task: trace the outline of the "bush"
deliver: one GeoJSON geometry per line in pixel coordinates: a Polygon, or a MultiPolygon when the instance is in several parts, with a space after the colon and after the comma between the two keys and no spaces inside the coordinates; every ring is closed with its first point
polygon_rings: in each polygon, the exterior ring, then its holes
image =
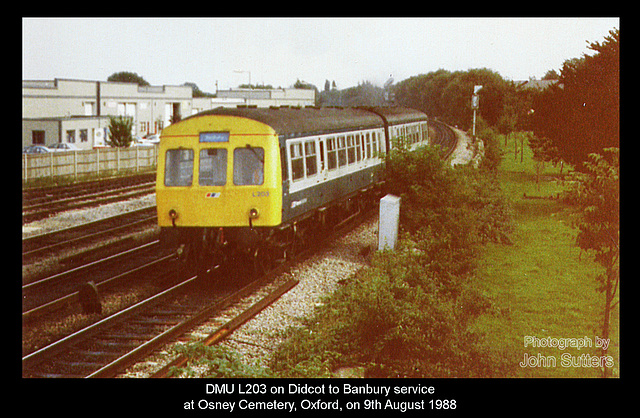
{"type": "Polygon", "coordinates": [[[483,344],[481,336],[469,331],[469,326],[479,315],[493,311],[491,300],[468,285],[468,279],[473,271],[473,257],[476,245],[484,241],[507,241],[511,223],[511,212],[493,176],[487,176],[486,172],[469,168],[452,168],[441,159],[437,150],[425,146],[411,153],[401,147],[390,155],[388,163],[389,189],[401,197],[401,238],[395,251],[384,251],[375,254],[370,267],[360,271],[326,301],[315,318],[308,320],[305,327],[292,332],[292,336],[275,355],[272,368],[283,376],[326,376],[339,367],[363,367],[367,376],[402,377],[467,377],[508,376],[510,370],[502,356],[483,344]]]}
{"type": "Polygon", "coordinates": [[[129,147],[133,140],[132,133],[133,123],[133,119],[129,117],[119,116],[116,117],[110,116],[109,133],[109,137],[107,141],[108,145],[115,147],[129,147]]]}
{"type": "Polygon", "coordinates": [[[484,144],[484,156],[479,166],[480,169],[491,172],[496,172],[500,164],[504,158],[504,152],[500,145],[500,135],[490,128],[482,130],[479,134],[479,138],[481,138],[484,144]]]}
{"type": "MultiPolygon", "coordinates": [[[[461,283],[456,283],[460,290],[452,294],[446,281],[430,280],[419,272],[424,271],[423,256],[406,246],[396,252],[385,251],[376,255],[371,268],[362,270],[353,277],[349,285],[337,291],[305,328],[297,331],[278,352],[274,360],[273,369],[282,375],[300,377],[299,369],[291,373],[300,364],[317,364],[323,360],[321,376],[341,367],[365,367],[365,377],[487,377],[507,374],[504,365],[482,345],[480,337],[466,330],[473,318],[491,309],[492,305],[488,299],[461,283]]],[[[317,376],[315,369],[304,377],[317,376]]]]}
{"type": "Polygon", "coordinates": [[[495,241],[499,242],[507,240],[507,234],[510,230],[512,212],[493,175],[489,177],[484,170],[479,171],[467,166],[452,168],[440,158],[438,150],[430,147],[422,147],[413,152],[408,152],[405,148],[393,151],[387,165],[389,189],[402,198],[400,219],[403,230],[411,235],[424,229],[448,242],[452,248],[462,248],[477,242],[495,241]]]}

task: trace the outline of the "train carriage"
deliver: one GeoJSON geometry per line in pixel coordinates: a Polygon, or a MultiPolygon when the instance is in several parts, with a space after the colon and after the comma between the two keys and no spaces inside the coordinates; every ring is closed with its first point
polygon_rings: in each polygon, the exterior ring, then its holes
{"type": "Polygon", "coordinates": [[[233,248],[260,260],[279,258],[303,244],[305,231],[312,227],[323,227],[332,222],[357,210],[383,180],[384,156],[395,136],[411,138],[411,142],[426,142],[426,115],[420,112],[399,108],[254,108],[219,108],[189,117],[164,129],[161,136],[156,197],[161,238],[164,243],[183,246],[190,258],[210,258],[207,254],[219,253],[221,248],[233,248]]]}

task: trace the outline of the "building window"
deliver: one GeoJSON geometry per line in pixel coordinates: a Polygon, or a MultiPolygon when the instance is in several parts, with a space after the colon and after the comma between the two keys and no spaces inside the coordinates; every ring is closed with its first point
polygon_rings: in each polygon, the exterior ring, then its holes
{"type": "Polygon", "coordinates": [[[88,129],[82,129],[79,131],[80,141],[81,142],[88,142],[88,129]]]}
{"type": "Polygon", "coordinates": [[[33,132],[32,130],[32,144],[35,145],[44,145],[45,143],[45,131],[38,130],[34,130],[33,132]]]}
{"type": "Polygon", "coordinates": [[[75,143],[75,130],[67,130],[66,133],[66,142],[69,143],[75,143]]]}

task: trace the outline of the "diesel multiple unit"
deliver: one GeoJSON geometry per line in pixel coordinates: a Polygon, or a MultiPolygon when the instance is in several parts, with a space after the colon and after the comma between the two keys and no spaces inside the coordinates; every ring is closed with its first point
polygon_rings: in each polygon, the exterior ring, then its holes
{"type": "Polygon", "coordinates": [[[221,256],[229,249],[249,255],[257,265],[263,266],[270,261],[284,257],[302,245],[312,231],[317,232],[356,213],[375,196],[384,180],[384,156],[392,147],[395,139],[400,138],[411,146],[428,143],[427,115],[412,109],[393,107],[344,108],[247,108],[222,108],[196,114],[164,129],[161,137],[156,192],[158,217],[162,242],[181,245],[187,259],[197,262],[221,256]]]}

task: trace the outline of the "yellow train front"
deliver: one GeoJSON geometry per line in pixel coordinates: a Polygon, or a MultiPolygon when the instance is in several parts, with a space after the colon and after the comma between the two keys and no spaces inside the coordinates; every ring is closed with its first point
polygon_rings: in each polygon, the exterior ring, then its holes
{"type": "Polygon", "coordinates": [[[203,116],[190,118],[170,126],[163,131],[158,159],[157,196],[158,220],[160,227],[221,227],[274,226],[280,224],[282,182],[280,174],[280,157],[277,136],[272,128],[256,121],[235,116],[223,116],[209,117],[203,116]]]}
{"type": "Polygon", "coordinates": [[[256,269],[265,269],[275,260],[284,258],[305,246],[311,235],[323,232],[327,226],[358,212],[379,191],[384,172],[384,154],[389,150],[391,117],[404,117],[402,122],[415,127],[415,138],[426,141],[426,115],[412,110],[396,110],[390,116],[376,109],[305,108],[280,108],[216,109],[191,116],[164,129],[161,136],[156,191],[158,218],[163,244],[176,247],[188,266],[208,270],[239,254],[250,257],[247,264],[256,269]]]}

